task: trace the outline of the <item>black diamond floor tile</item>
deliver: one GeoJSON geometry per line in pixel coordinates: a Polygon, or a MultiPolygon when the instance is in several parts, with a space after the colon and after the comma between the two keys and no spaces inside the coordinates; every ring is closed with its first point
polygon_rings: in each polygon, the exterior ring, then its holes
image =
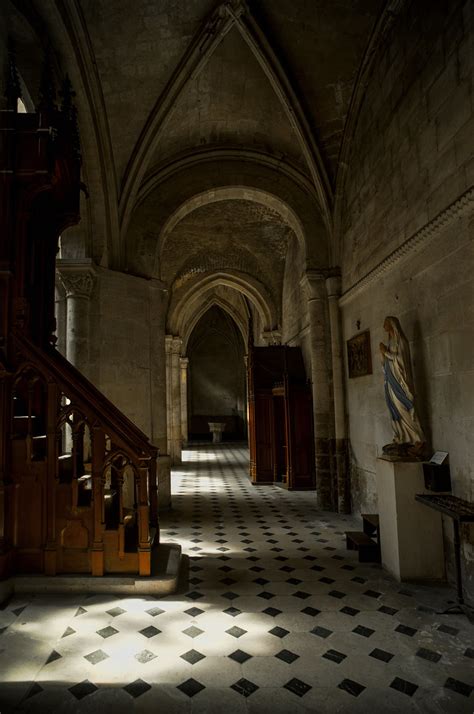
{"type": "Polygon", "coordinates": [[[176,687],[190,698],[193,697],[205,688],[205,686],[196,680],[191,678],[176,687]]]}
{"type": "Polygon", "coordinates": [[[164,613],[165,611],[158,607],[154,607],[145,611],[153,617],[155,617],[159,615],[164,613]]]}
{"type": "Polygon", "coordinates": [[[153,626],[149,626],[141,630],[138,632],[147,638],[150,638],[155,636],[161,633],[161,630],[153,626]]]}
{"type": "Polygon", "coordinates": [[[118,634],[118,630],[111,626],[106,626],[108,627],[102,628],[103,629],[97,631],[97,634],[101,636],[101,637],[105,639],[115,635],[118,634]]]}
{"type": "Polygon", "coordinates": [[[311,688],[311,686],[301,680],[297,679],[298,678],[293,678],[284,685],[285,688],[291,692],[299,697],[303,697],[311,688]]]}
{"type": "Polygon", "coordinates": [[[412,697],[418,688],[416,684],[398,677],[394,677],[396,678],[391,682],[390,687],[402,693],[412,697]]]}
{"type": "Polygon", "coordinates": [[[293,663],[300,656],[288,650],[284,649],[274,655],[276,657],[285,662],[289,664],[293,663]]]}
{"type": "Polygon", "coordinates": [[[443,633],[448,634],[455,636],[459,633],[459,629],[446,625],[442,624],[444,625],[440,625],[437,629],[439,629],[437,630],[443,633]]]}
{"type": "Polygon", "coordinates": [[[91,664],[95,665],[109,658],[109,655],[100,649],[83,656],[83,657],[91,663],[91,664]]]}
{"type": "Polygon", "coordinates": [[[252,682],[244,678],[243,678],[231,685],[231,688],[243,696],[247,698],[256,691],[259,687],[252,682]]]}
{"type": "Polygon", "coordinates": [[[247,631],[239,627],[235,626],[225,631],[228,633],[228,634],[236,638],[238,638],[244,635],[247,631]]]}
{"type": "Polygon", "coordinates": [[[57,660],[62,658],[62,655],[55,650],[53,650],[49,656],[45,663],[45,665],[47,665],[57,660]]]}
{"type": "Polygon", "coordinates": [[[375,648],[371,653],[370,651],[370,656],[378,660],[388,663],[394,656],[394,654],[385,651],[377,648],[375,648]]]}
{"type": "Polygon", "coordinates": [[[436,663],[441,659],[441,655],[437,652],[430,650],[426,648],[419,648],[416,653],[416,656],[431,662],[436,663]]]}
{"type": "Polygon", "coordinates": [[[85,680],[69,688],[69,690],[73,695],[76,699],[80,700],[96,691],[99,688],[88,680],[85,680]]]}
{"type": "Polygon", "coordinates": [[[45,690],[36,682],[31,686],[31,687],[29,691],[28,692],[26,699],[29,699],[37,694],[45,690]]]}
{"type": "Polygon", "coordinates": [[[325,658],[338,664],[340,664],[345,658],[346,660],[346,655],[342,653],[332,649],[330,649],[322,655],[325,658]]]}
{"type": "Polygon", "coordinates": [[[146,692],[151,689],[151,685],[139,678],[133,682],[123,687],[124,690],[135,699],[136,699],[142,695],[146,692]]]}
{"type": "Polygon", "coordinates": [[[380,606],[382,607],[378,608],[378,611],[391,616],[395,615],[398,611],[399,610],[386,606],[380,606]]]}
{"type": "Polygon", "coordinates": [[[366,687],[359,683],[351,679],[345,678],[337,687],[345,691],[355,697],[357,697],[364,691],[366,687]]]}
{"type": "Polygon", "coordinates": [[[289,631],[281,627],[276,626],[270,630],[269,629],[269,634],[271,634],[279,638],[282,638],[289,634],[289,631]]]}
{"type": "Polygon", "coordinates": [[[193,665],[205,658],[205,655],[204,655],[197,651],[193,649],[179,656],[183,659],[192,665],[193,665]]]}
{"type": "Polygon", "coordinates": [[[242,611],[239,609],[234,607],[230,607],[222,611],[225,613],[233,617],[235,617],[240,614],[241,614],[242,611]]]}
{"type": "Polygon", "coordinates": [[[127,611],[120,607],[116,607],[114,608],[106,611],[106,613],[115,618],[126,612],[127,611]]]}
{"type": "Polygon", "coordinates": [[[332,631],[326,628],[319,626],[315,626],[311,631],[311,633],[324,639],[328,638],[332,633],[332,631]]]}
{"type": "Polygon", "coordinates": [[[444,687],[464,696],[469,697],[474,689],[474,687],[470,685],[449,676],[445,682],[444,687]]]}
{"type": "Polygon", "coordinates": [[[240,664],[242,664],[253,657],[249,654],[242,650],[238,649],[237,650],[230,654],[229,657],[240,664]]]}
{"type": "Polygon", "coordinates": [[[301,610],[301,612],[309,616],[314,617],[318,615],[321,611],[315,608],[311,607],[308,606],[301,610]]]}
{"type": "Polygon", "coordinates": [[[417,630],[408,626],[401,624],[395,628],[395,631],[399,633],[403,634],[407,636],[412,637],[416,634],[417,630]]]}
{"type": "Polygon", "coordinates": [[[348,615],[353,617],[360,613],[360,610],[347,606],[343,607],[340,611],[341,612],[348,615]]]}
{"type": "Polygon", "coordinates": [[[276,608],[270,607],[268,607],[262,611],[263,613],[268,615],[272,617],[276,617],[277,615],[281,614],[282,611],[276,608]]]}
{"type": "Polygon", "coordinates": [[[365,627],[361,625],[357,625],[352,631],[354,633],[367,638],[371,636],[375,631],[373,629],[365,627]]]}

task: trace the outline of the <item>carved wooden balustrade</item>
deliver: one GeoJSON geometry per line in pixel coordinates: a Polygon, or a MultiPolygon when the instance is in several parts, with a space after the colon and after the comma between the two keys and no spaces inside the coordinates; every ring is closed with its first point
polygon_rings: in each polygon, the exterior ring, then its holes
{"type": "Polygon", "coordinates": [[[15,555],[13,569],[18,572],[73,573],[136,573],[149,576],[151,570],[151,551],[158,532],[156,467],[157,449],[150,444],[146,436],[53,348],[46,352],[17,333],[14,338],[19,367],[8,378],[11,460],[6,490],[7,532],[11,533],[15,555]]]}

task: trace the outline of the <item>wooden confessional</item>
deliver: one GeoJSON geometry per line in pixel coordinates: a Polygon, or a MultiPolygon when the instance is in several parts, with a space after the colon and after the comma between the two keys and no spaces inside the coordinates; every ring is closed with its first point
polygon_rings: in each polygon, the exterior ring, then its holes
{"type": "Polygon", "coordinates": [[[156,450],[141,431],[54,349],[55,260],[60,232],[79,221],[80,157],[76,118],[68,79],[63,86],[61,107],[56,106],[48,68],[44,72],[40,103],[35,113],[17,114],[19,87],[11,56],[7,109],[0,112],[0,562],[0,579],[12,573],[88,573],[99,576],[108,573],[133,573],[150,575],[153,540],[158,534],[156,477],[156,450]]]}
{"type": "Polygon", "coordinates": [[[315,489],[314,443],[311,388],[306,378],[301,348],[285,346],[256,347],[251,344],[249,348],[248,365],[250,477],[255,484],[276,483],[292,490],[315,489]]]}

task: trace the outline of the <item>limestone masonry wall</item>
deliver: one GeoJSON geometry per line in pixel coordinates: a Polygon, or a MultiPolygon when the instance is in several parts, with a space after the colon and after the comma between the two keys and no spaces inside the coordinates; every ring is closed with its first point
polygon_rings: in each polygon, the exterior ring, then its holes
{"type": "MultiPolygon", "coordinates": [[[[343,232],[342,296],[343,337],[346,341],[360,329],[371,329],[373,375],[348,380],[346,367],[347,406],[351,447],[353,512],[376,511],[375,460],[383,445],[393,438],[383,396],[383,381],[378,353],[378,342],[387,340],[382,326],[385,315],[397,315],[410,342],[421,422],[434,450],[449,450],[454,494],[474,501],[474,331],[473,248],[474,222],[472,204],[474,129],[473,106],[473,7],[471,2],[431,3],[409,2],[377,57],[354,137],[345,192],[343,232]],[[425,225],[434,226],[440,213],[442,228],[428,233],[418,247],[360,290],[353,286],[425,225]],[[471,190],[470,211],[468,201],[455,201],[471,190]]],[[[474,529],[465,531],[463,552],[465,577],[469,594],[474,598],[474,529]]],[[[445,526],[447,540],[451,540],[451,523],[445,526]]]]}

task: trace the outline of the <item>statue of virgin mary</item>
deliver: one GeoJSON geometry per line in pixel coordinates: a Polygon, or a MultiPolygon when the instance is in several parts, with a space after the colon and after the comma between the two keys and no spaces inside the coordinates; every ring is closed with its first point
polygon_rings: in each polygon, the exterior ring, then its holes
{"type": "Polygon", "coordinates": [[[383,453],[395,456],[407,456],[420,457],[424,450],[426,442],[415,408],[413,380],[411,366],[409,344],[396,317],[389,316],[385,318],[384,327],[389,336],[388,345],[380,343],[380,351],[383,365],[385,398],[390,414],[394,434],[392,443],[383,447],[383,453]]]}

